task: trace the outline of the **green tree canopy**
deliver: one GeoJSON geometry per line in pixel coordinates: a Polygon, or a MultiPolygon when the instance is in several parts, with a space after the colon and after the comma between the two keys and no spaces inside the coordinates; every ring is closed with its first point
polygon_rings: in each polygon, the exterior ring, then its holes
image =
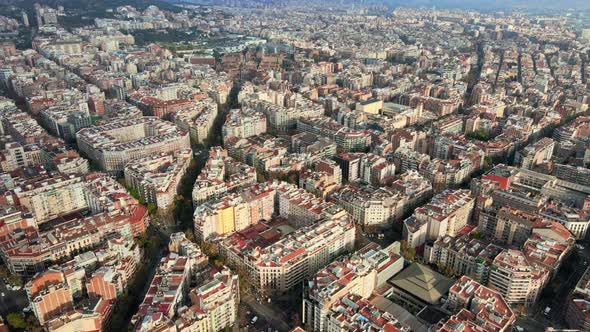
{"type": "Polygon", "coordinates": [[[7,315],[7,322],[12,328],[17,329],[22,329],[26,328],[26,323],[21,313],[11,313],[7,315]]]}

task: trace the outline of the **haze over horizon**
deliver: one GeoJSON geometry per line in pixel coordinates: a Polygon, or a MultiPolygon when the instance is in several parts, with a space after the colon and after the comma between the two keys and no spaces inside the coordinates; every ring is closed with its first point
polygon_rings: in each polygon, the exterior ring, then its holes
{"type": "MultiPolygon", "coordinates": [[[[590,9],[590,2],[581,0],[550,1],[548,0],[530,1],[524,0],[512,0],[504,1],[494,0],[490,1],[476,0],[472,1],[458,0],[412,0],[408,1],[396,0],[329,0],[320,2],[329,6],[333,4],[348,4],[371,5],[386,5],[392,7],[430,7],[456,9],[497,10],[532,9],[538,10],[561,9],[566,9],[585,10],[590,9]]],[[[229,1],[217,0],[166,0],[173,3],[223,4],[229,1]]],[[[282,3],[294,3],[300,1],[295,1],[255,0],[246,3],[273,4],[282,3]]],[[[236,3],[236,0],[231,3],[236,3]]]]}

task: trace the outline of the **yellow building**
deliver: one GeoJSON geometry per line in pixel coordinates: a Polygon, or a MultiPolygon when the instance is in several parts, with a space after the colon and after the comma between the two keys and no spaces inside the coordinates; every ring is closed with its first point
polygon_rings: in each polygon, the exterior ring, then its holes
{"type": "Polygon", "coordinates": [[[218,210],[218,216],[217,223],[218,221],[217,229],[217,233],[221,235],[222,234],[227,234],[235,231],[234,206],[230,206],[223,209],[218,210]]]}
{"type": "Polygon", "coordinates": [[[378,114],[379,112],[383,107],[383,101],[381,100],[374,99],[370,99],[368,100],[356,103],[356,110],[371,114],[378,114]]]}

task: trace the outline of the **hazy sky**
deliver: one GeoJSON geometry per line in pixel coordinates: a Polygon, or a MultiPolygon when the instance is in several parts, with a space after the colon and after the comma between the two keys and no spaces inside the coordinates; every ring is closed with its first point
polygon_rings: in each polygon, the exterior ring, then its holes
{"type": "MultiPolygon", "coordinates": [[[[518,8],[539,9],[556,9],[554,8],[566,9],[570,8],[577,9],[590,9],[590,0],[340,0],[346,3],[382,3],[394,6],[409,6],[413,7],[418,6],[453,8],[470,8],[493,9],[514,9],[518,8]]],[[[338,3],[338,0],[331,0],[338,3]]],[[[320,0],[316,1],[325,2],[320,0]]]]}

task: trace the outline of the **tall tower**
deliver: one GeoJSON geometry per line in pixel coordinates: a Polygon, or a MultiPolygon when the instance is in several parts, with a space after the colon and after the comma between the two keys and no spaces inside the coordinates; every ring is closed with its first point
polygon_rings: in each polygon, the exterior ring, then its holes
{"type": "Polygon", "coordinates": [[[22,20],[22,22],[24,26],[28,28],[30,26],[28,16],[26,12],[24,11],[23,10],[21,14],[22,20]]]}

